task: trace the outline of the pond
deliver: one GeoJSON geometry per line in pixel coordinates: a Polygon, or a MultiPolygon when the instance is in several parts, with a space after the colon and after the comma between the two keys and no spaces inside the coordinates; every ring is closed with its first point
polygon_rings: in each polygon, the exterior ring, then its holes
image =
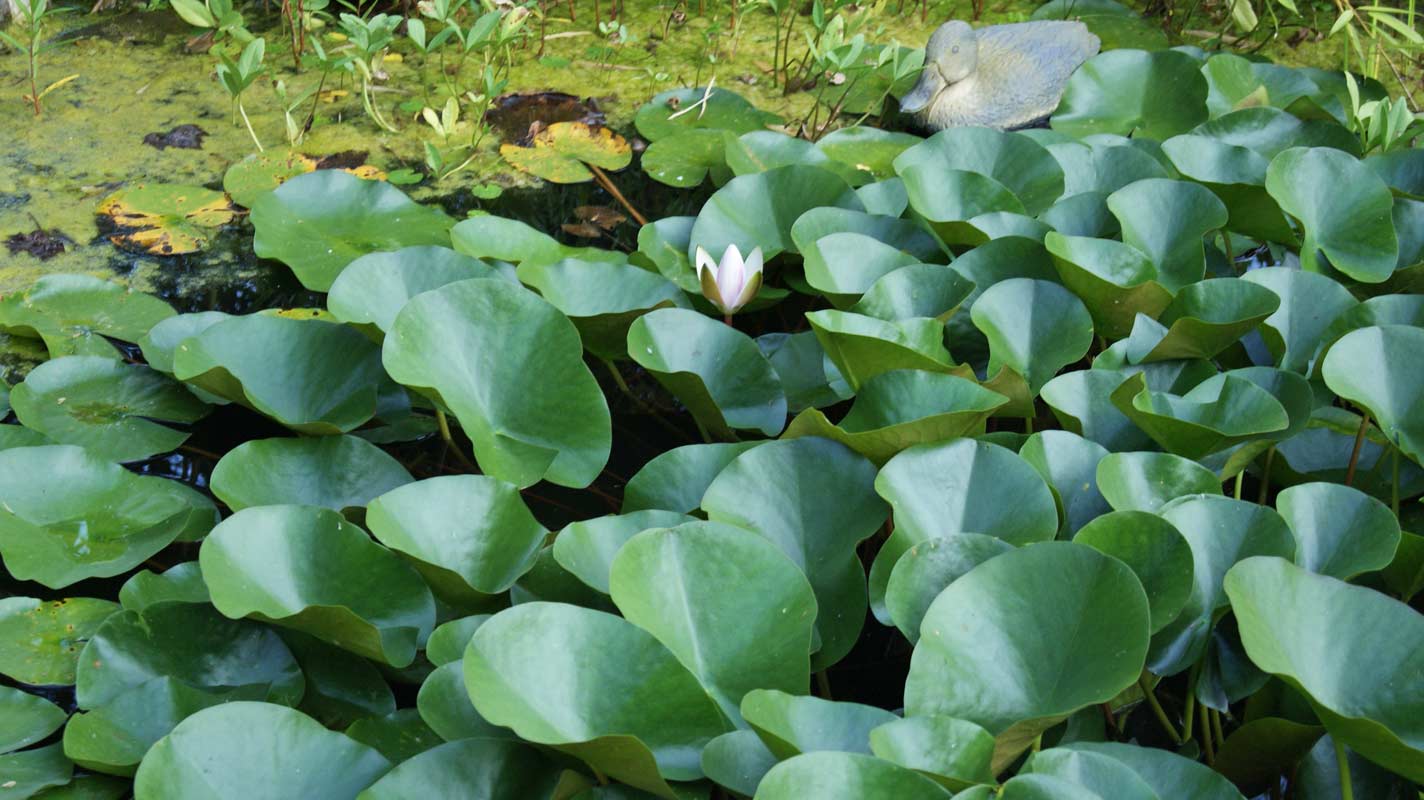
{"type": "Polygon", "coordinates": [[[1415,112],[1424,45],[1413,9],[1250,0],[1129,7],[1113,0],[852,3],[839,0],[408,2],[165,0],[74,9],[9,0],[0,66],[0,590],[0,798],[721,798],[863,800],[918,798],[1414,798],[1424,777],[1424,505],[1424,116],[1415,112]]]}

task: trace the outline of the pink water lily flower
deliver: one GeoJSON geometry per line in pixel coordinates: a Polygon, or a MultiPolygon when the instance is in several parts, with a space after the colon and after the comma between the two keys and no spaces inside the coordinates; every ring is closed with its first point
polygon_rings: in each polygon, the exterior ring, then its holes
{"type": "Polygon", "coordinates": [[[729,317],[744,307],[756,294],[762,284],[763,255],[760,247],[755,248],[744,260],[740,250],[734,245],[729,245],[723,254],[719,264],[704,248],[698,246],[696,253],[696,269],[704,297],[729,317]]]}

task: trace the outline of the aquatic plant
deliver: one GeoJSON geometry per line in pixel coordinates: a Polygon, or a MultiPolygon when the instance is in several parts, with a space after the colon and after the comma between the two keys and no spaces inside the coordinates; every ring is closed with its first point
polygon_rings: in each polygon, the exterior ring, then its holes
{"type": "Polygon", "coordinates": [[[78,75],[70,75],[53,82],[41,90],[38,85],[39,63],[40,55],[59,46],[57,42],[47,41],[44,34],[49,20],[55,15],[70,10],[51,6],[47,0],[13,0],[18,26],[18,32],[0,31],[0,41],[26,56],[27,62],[27,76],[31,92],[22,99],[32,105],[34,115],[39,116],[42,112],[41,102],[44,97],[78,77],[78,75]]]}
{"type": "MultiPolygon", "coordinates": [[[[265,40],[259,37],[246,44],[236,61],[219,51],[219,62],[215,70],[219,80],[232,99],[234,110],[234,125],[238,116],[240,116],[259,152],[264,149],[254,130],[248,117],[242,99],[243,94],[259,76],[265,72],[263,61],[265,50],[265,40]]],[[[284,99],[283,105],[287,117],[289,137],[294,127],[291,111],[284,99]]]]}

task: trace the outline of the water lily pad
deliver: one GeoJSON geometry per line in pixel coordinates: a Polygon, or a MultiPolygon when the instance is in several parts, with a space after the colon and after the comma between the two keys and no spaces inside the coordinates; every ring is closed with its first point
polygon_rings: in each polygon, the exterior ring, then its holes
{"type": "Polygon", "coordinates": [[[632,152],[628,141],[608,128],[579,121],[564,121],[551,124],[534,134],[527,145],[518,143],[508,143],[500,145],[500,154],[507,161],[519,169],[556,184],[579,183],[594,180],[594,175],[587,165],[611,171],[621,170],[631,162],[632,152]]]}
{"type": "Polygon", "coordinates": [[[199,538],[217,522],[217,512],[210,500],[188,486],[167,479],[137,475],[71,444],[11,449],[0,453],[0,553],[11,576],[24,580],[34,580],[55,589],[86,578],[115,576],[135,567],[177,539],[189,541],[199,538]]]}
{"type": "Polygon", "coordinates": [[[677,132],[649,144],[639,161],[647,175],[660,183],[680,188],[699,186],[710,173],[724,181],[728,179],[725,152],[725,139],[722,131],[707,129],[693,129],[677,132]]]}
{"type": "Polygon", "coordinates": [[[447,743],[415,756],[399,765],[358,795],[359,800],[402,800],[413,797],[444,798],[468,798],[472,800],[518,800],[551,796],[559,779],[559,772],[552,760],[534,748],[514,742],[480,739],[468,739],[447,743]]]}
{"type": "Polygon", "coordinates": [[[870,734],[871,747],[876,756],[924,774],[951,791],[961,791],[977,784],[993,784],[991,761],[995,746],[993,736],[979,726],[965,720],[939,715],[921,715],[891,722],[872,730],[870,734]]]}
{"type": "Polygon", "coordinates": [[[0,726],[0,755],[25,747],[41,740],[65,724],[68,717],[65,711],[42,697],[9,687],[0,687],[0,726]]]}
{"type": "Polygon", "coordinates": [[[355,722],[344,731],[350,738],[374,748],[393,763],[402,763],[442,744],[444,740],[426,725],[415,708],[404,708],[387,715],[367,717],[355,722]]]}
{"type": "Polygon", "coordinates": [[[607,461],[611,438],[611,422],[606,401],[582,357],[582,346],[574,325],[552,305],[525,289],[502,280],[480,279],[453,283],[415,297],[400,312],[384,343],[383,360],[387,372],[397,381],[431,396],[451,410],[471,439],[476,459],[486,473],[522,487],[544,479],[565,486],[584,486],[591,482],[607,461]],[[463,365],[458,371],[449,368],[453,359],[463,365]]]}
{"type": "Polygon", "coordinates": [[[986,335],[990,345],[989,376],[996,376],[1003,370],[1009,370],[1026,385],[1029,398],[1035,397],[1044,384],[1065,366],[1077,361],[1086,354],[1093,341],[1093,322],[1087,309],[1079,299],[1059,284],[1022,278],[999,281],[984,291],[972,306],[971,313],[975,326],[986,335]]]}
{"type": "Polygon", "coordinates": [[[644,531],[628,541],[612,561],[609,582],[612,598],[627,619],[653,634],[695,675],[730,720],[739,721],[743,697],[753,690],[803,691],[810,679],[809,657],[817,605],[813,590],[799,567],[773,541],[743,529],[721,523],[696,521],[670,528],[644,531]],[[725,591],[733,581],[742,591],[725,591]]]}
{"type": "Polygon", "coordinates": [[[822,669],[846,656],[863,626],[866,599],[864,572],[855,551],[858,544],[875,533],[886,518],[886,505],[874,493],[875,465],[842,445],[820,438],[802,438],[763,443],[738,456],[708,487],[701,504],[710,520],[729,523],[761,534],[777,544],[805,573],[815,591],[818,608],[817,629],[821,644],[813,659],[812,669],[822,669]]]}
{"type": "Polygon", "coordinates": [[[1013,545],[1001,539],[976,533],[961,532],[945,537],[920,542],[907,550],[894,565],[884,590],[884,607],[888,616],[913,645],[920,637],[920,627],[926,612],[940,592],[979,564],[1012,549],[1013,545]]]}
{"type": "Polygon", "coordinates": [[[1258,557],[1243,561],[1228,572],[1224,584],[1240,627],[1242,640],[1252,661],[1267,672],[1276,675],[1304,693],[1332,736],[1381,766],[1417,782],[1424,779],[1424,735],[1418,697],[1402,697],[1388,688],[1418,672],[1424,653],[1424,622],[1407,606],[1373,590],[1349,585],[1330,577],[1313,575],[1281,558],[1258,557]],[[1361,652],[1371,652],[1372,658],[1362,663],[1345,656],[1361,652]]]}
{"type": "Polygon", "coordinates": [[[810,141],[773,130],[751,131],[740,136],[724,135],[726,165],[734,175],[752,174],[794,164],[812,165],[839,175],[854,187],[873,180],[873,176],[841,161],[833,160],[810,141]]]}
{"type": "Polygon", "coordinates": [[[214,707],[190,716],[154,746],[137,770],[135,795],[156,800],[200,797],[227,800],[274,800],[281,797],[350,798],[389,770],[392,765],[378,751],[337,732],[326,730],[318,722],[297,711],[268,703],[236,702],[214,707]],[[264,775],[263,781],[253,782],[252,775],[264,775]]]}
{"type": "Polygon", "coordinates": [[[784,437],[817,436],[838,441],[881,466],[901,450],[920,444],[982,433],[986,419],[1007,402],[1007,398],[960,377],[918,370],[896,370],[875,375],[862,386],[845,416],[835,424],[819,409],[808,409],[797,416],[787,428],[784,437]]]}
{"type": "Polygon", "coordinates": [[[278,628],[279,634],[297,659],[306,681],[306,689],[298,709],[330,727],[346,727],[361,719],[393,713],[396,709],[394,694],[381,673],[371,661],[349,657],[346,651],[290,628],[278,628]]]}
{"type": "Polygon", "coordinates": [[[1157,270],[1157,281],[1173,292],[1201,280],[1205,272],[1205,256],[1203,238],[1209,233],[1226,225],[1228,221],[1227,207],[1209,190],[1195,183],[1163,179],[1149,179],[1136,182],[1117,190],[1107,197],[1106,205],[1120,223],[1123,242],[1148,256],[1157,270]]]}
{"type": "Polygon", "coordinates": [[[1094,328],[1101,335],[1114,339],[1128,335],[1138,314],[1156,319],[1171,302],[1173,294],[1158,281],[1156,268],[1149,257],[1129,245],[1111,240],[1063,235],[1053,231],[1046,236],[1044,244],[1053,259],[1053,264],[1064,285],[1084,303],[1092,315],[1094,328]]]}
{"type": "Polygon", "coordinates": [[[868,797],[892,797],[898,800],[942,800],[949,797],[949,792],[930,779],[914,771],[866,754],[835,752],[818,752],[801,755],[779,764],[769,771],[757,788],[756,800],[792,800],[812,796],[826,800],[851,800],[868,797]]]}
{"type": "Polygon", "coordinates": [[[237,205],[250,208],[258,196],[274,189],[293,178],[320,169],[338,169],[367,180],[386,180],[387,174],[371,164],[361,163],[367,154],[360,151],[316,157],[289,150],[269,150],[264,152],[254,153],[231,165],[223,175],[223,188],[237,205]]]}
{"type": "Polygon", "coordinates": [[[1220,278],[1197,282],[1184,287],[1155,321],[1145,316],[1138,316],[1126,346],[1126,356],[1131,363],[1138,364],[1178,359],[1211,359],[1251,331],[1279,309],[1279,298],[1256,284],[1236,279],[1220,278]]]}
{"type": "Polygon", "coordinates": [[[245,442],[224,455],[213,469],[210,480],[213,493],[235,512],[253,506],[290,504],[320,506],[337,511],[363,507],[376,496],[414,480],[401,464],[376,446],[354,436],[261,439],[245,442]]]}
{"type": "Polygon", "coordinates": [[[311,506],[281,505],[243,509],[222,522],[203,543],[199,560],[215,606],[229,618],[249,616],[299,630],[360,655],[401,668],[413,662],[418,644],[428,636],[435,623],[434,599],[415,570],[335,512],[311,506]]]}
{"type": "Polygon", "coordinates": [[[0,650],[0,673],[20,683],[39,685],[69,685],[74,683],[78,656],[84,645],[106,618],[120,609],[116,603],[95,598],[74,598],[52,601],[17,596],[0,599],[0,640],[6,643],[0,650]]]}
{"type": "Polygon", "coordinates": [[[394,250],[415,245],[449,245],[452,220],[437,208],[421,206],[387,183],[363,180],[340,170],[319,170],[292,179],[253,201],[250,218],[255,229],[254,250],[259,257],[276,259],[288,265],[305,287],[317,291],[328,291],[341,271],[357,257],[379,250],[394,250]]]}
{"type": "Polygon", "coordinates": [[[1143,747],[1115,742],[1074,742],[1060,747],[1107,756],[1129,767],[1160,797],[1172,797],[1176,793],[1204,800],[1243,800],[1240,794],[1223,776],[1206,765],[1163,749],[1143,747]]]}
{"type": "Polygon", "coordinates": [[[458,661],[463,657],[463,653],[474,633],[484,622],[492,617],[488,614],[478,614],[451,620],[436,626],[427,642],[426,655],[433,665],[440,666],[458,661]]]}
{"type": "Polygon", "coordinates": [[[211,231],[231,221],[236,213],[224,193],[197,186],[166,184],[146,184],[120,190],[100,203],[96,213],[109,219],[117,231],[108,237],[115,244],[132,251],[167,256],[197,252],[207,246],[211,231]]]}
{"type": "Polygon", "coordinates": [[[100,458],[122,462],[139,460],[178,448],[188,437],[188,433],[160,423],[193,423],[207,414],[209,407],[181,385],[162,374],[143,365],[127,365],[110,358],[95,356],[67,356],[51,360],[30,371],[24,382],[13,388],[10,399],[20,423],[58,443],[81,445],[100,458]]]}
{"type": "Polygon", "coordinates": [[[977,245],[994,238],[975,226],[974,221],[983,215],[1002,212],[1024,215],[1026,211],[1023,204],[1008,187],[989,176],[969,170],[949,169],[937,161],[906,161],[903,155],[898,161],[899,177],[904,181],[913,215],[946,246],[957,245],[977,245]]]}
{"type": "Polygon", "coordinates": [[[186,603],[210,603],[210,598],[206,586],[203,582],[199,564],[195,560],[177,564],[159,574],[146,570],[140,570],[125,581],[118,594],[120,603],[126,610],[141,611],[152,605],[171,602],[186,603]]]}
{"type": "Polygon", "coordinates": [[[780,117],[758,109],[743,97],[726,89],[709,87],[693,87],[667,91],[657,94],[637,111],[634,122],[640,134],[653,142],[690,130],[705,129],[731,132],[736,135],[762,129],[781,121],[780,117]]]}
{"type": "Polygon", "coordinates": [[[976,287],[957,270],[936,264],[914,264],[891,271],[875,280],[851,309],[852,312],[890,321],[923,317],[946,321],[970,298],[976,287]]]}
{"type": "Polygon", "coordinates": [[[968,720],[997,735],[1017,723],[1060,718],[1090,704],[1106,702],[1137,681],[1148,647],[1148,601],[1129,567],[1084,545],[1056,541],[1020,548],[984,562],[944,590],[926,613],[905,688],[907,715],[942,714],[968,720]]]}
{"type": "Polygon", "coordinates": [[[749,442],[694,444],[674,448],[659,455],[643,466],[629,481],[625,488],[622,510],[624,514],[645,509],[659,509],[681,513],[688,513],[698,508],[705,490],[723,469],[745,451],[760,444],[754,440],[749,442]]]}
{"type": "Polygon", "coordinates": [[[1261,337],[1280,368],[1308,374],[1311,360],[1335,320],[1359,304],[1348,290],[1327,276],[1283,267],[1271,267],[1248,271],[1243,280],[1268,288],[1280,298],[1280,307],[1261,323],[1261,337]]]}
{"type": "Polygon", "coordinates": [[[0,299],[0,330],[20,336],[43,339],[51,357],[80,354],[118,358],[118,352],[105,337],[136,343],[156,324],[174,315],[173,309],[158,298],[134,291],[120,284],[85,275],[57,274],[42,276],[25,291],[12,293],[0,299]]]}
{"type": "Polygon", "coordinates": [[[756,429],[771,437],[783,430],[788,409],[778,375],[750,338],[733,328],[699,313],[683,309],[659,309],[637,318],[630,327],[627,341],[629,355],[672,391],[708,430],[727,437],[732,429],[756,429]]]}
{"type": "Polygon", "coordinates": [[[461,280],[495,276],[495,270],[478,259],[458,253],[446,247],[427,245],[408,247],[395,251],[370,253],[353,260],[332,283],[327,301],[329,310],[338,320],[359,326],[370,326],[383,333],[391,328],[399,311],[412,296],[461,280]]]}
{"type": "Polygon", "coordinates": [[[1367,283],[1378,283],[1387,279],[1395,269],[1400,249],[1390,212],[1394,202],[1388,186],[1373,172],[1352,156],[1331,148],[1292,148],[1273,158],[1266,177],[1266,188],[1285,212],[1299,221],[1304,233],[1300,254],[1303,268],[1324,273],[1327,266],[1318,259],[1317,252],[1322,252],[1330,266],[1355,280],[1367,283]],[[1335,187],[1329,192],[1318,191],[1321,186],[1335,187]]]}
{"type": "Polygon", "coordinates": [[[494,724],[508,726],[526,741],[549,745],[582,759],[608,776],[669,799],[676,798],[666,781],[694,780],[702,776],[698,753],[707,742],[728,729],[715,704],[689,671],[650,634],[617,616],[559,603],[533,602],[502,611],[478,629],[462,661],[468,693],[480,715],[494,724]],[[547,691],[550,686],[572,687],[571,692],[556,696],[547,691]]]}
{"type": "Polygon", "coordinates": [[[1178,617],[1187,603],[1193,586],[1193,553],[1186,540],[1168,521],[1146,511],[1120,510],[1105,514],[1091,521],[1078,531],[1072,541],[1092,547],[1127,564],[1138,578],[1147,594],[1151,632],[1157,633],[1178,617]]]}
{"type": "Polygon", "coordinates": [[[791,236],[792,225],[808,210],[828,206],[864,211],[864,206],[844,179],[832,172],[814,166],[797,164],[734,178],[715,192],[701,209],[691,231],[688,258],[694,260],[696,248],[703,247],[717,259],[733,244],[744,254],[759,246],[768,262],[782,252],[799,252],[791,236]]]}
{"type": "Polygon", "coordinates": [[[672,528],[696,519],[680,512],[650,509],[615,515],[609,515],[573,523],[558,532],[553,547],[553,556],[560,566],[592,588],[605,594],[611,593],[610,574],[614,559],[628,541],[642,532],[656,528],[672,528]]]}
{"type": "Polygon", "coordinates": [[[460,658],[447,663],[434,670],[421,685],[417,698],[417,708],[424,722],[442,738],[448,741],[477,738],[484,739],[517,739],[509,729],[491,724],[478,713],[472,704],[464,682],[462,658],[463,650],[460,658]]]}
{"type": "Polygon", "coordinates": [[[1221,494],[1221,481],[1215,473],[1195,461],[1168,453],[1140,452],[1124,452],[1107,455],[1097,467],[1097,480],[1103,494],[1113,509],[1120,511],[1130,510],[1155,512],[1170,501],[1183,496],[1203,494],[1221,494]]]}
{"type": "Polygon", "coordinates": [[[627,333],[634,320],[651,310],[674,306],[686,308],[690,305],[680,287],[656,273],[627,263],[599,262],[576,259],[564,259],[552,264],[532,262],[521,265],[518,272],[520,280],[538,291],[544,298],[570,318],[579,330],[585,348],[603,358],[624,358],[627,354],[627,333]]]}
{"type": "Polygon", "coordinates": [[[708,778],[720,785],[740,794],[752,797],[765,774],[780,761],[765,745],[755,731],[748,729],[740,729],[715,737],[704,749],[702,755],[702,767],[708,778]]]}
{"type": "Polygon", "coordinates": [[[1189,55],[1175,51],[1114,50],[1097,55],[1077,70],[1069,79],[1061,102],[1051,120],[1052,128],[1078,138],[1098,133],[1142,136],[1160,141],[1187,131],[1207,119],[1208,85],[1195,61],[1189,55]]]}
{"type": "Polygon", "coordinates": [[[19,798],[35,797],[48,788],[64,786],[71,781],[75,765],[63,755],[62,745],[56,743],[49,746],[0,755],[0,774],[6,777],[4,788],[7,793],[19,798]]]}
{"type": "Polygon", "coordinates": [[[491,477],[459,475],[432,478],[391,489],[370,502],[365,521],[373,536],[388,547],[411,558],[429,585],[446,600],[478,600],[480,595],[493,595],[505,591],[533,566],[548,533],[525,506],[515,486],[491,477]]]}
{"type": "Polygon", "coordinates": [[[1243,377],[1222,374],[1202,382],[1185,394],[1150,391],[1140,373],[1126,380],[1112,395],[1112,400],[1119,410],[1169,452],[1195,459],[1223,450],[1245,441],[1262,438],[1288,428],[1290,420],[1285,408],[1272,394],[1243,377]]]}
{"type": "Polygon", "coordinates": [[[1277,496],[1276,507],[1292,530],[1296,541],[1295,564],[1314,573],[1347,580],[1361,573],[1383,569],[1393,560],[1401,538],[1400,524],[1387,505],[1349,486],[1320,482],[1313,482],[1287,487],[1277,496]]]}
{"type": "Polygon", "coordinates": [[[966,367],[957,367],[944,344],[944,323],[932,318],[916,318],[888,321],[863,314],[828,309],[806,313],[806,317],[826,353],[853,390],[858,390],[877,375],[896,370],[919,370],[946,373],[957,372],[963,377],[972,377],[972,370],[966,367]]]}
{"type": "Polygon", "coordinates": [[[562,258],[571,251],[550,236],[523,222],[492,215],[480,215],[460,222],[450,230],[450,237],[455,249],[459,252],[472,257],[505,261],[516,264],[532,261],[551,263],[562,258]]]}
{"type": "MultiPolygon", "coordinates": [[[[938,132],[903,153],[894,160],[895,172],[903,177],[912,172],[918,176],[930,174],[911,169],[916,166],[973,172],[993,179],[1011,192],[1030,216],[1036,216],[1052,205],[1064,191],[1064,177],[1062,167],[1043,146],[1026,137],[982,127],[958,127],[938,132]]],[[[907,186],[915,197],[915,184],[907,178],[907,186]]]]}
{"type": "Polygon", "coordinates": [[[1424,405],[1424,374],[1406,367],[1424,344],[1424,329],[1399,325],[1384,325],[1356,330],[1339,339],[1330,349],[1324,360],[1323,373],[1327,384],[1335,394],[1365,406],[1390,439],[1405,453],[1419,463],[1424,464],[1424,417],[1419,411],[1424,405]]]}
{"type": "Polygon", "coordinates": [[[873,178],[883,180],[895,176],[893,162],[901,153],[923,141],[920,137],[906,133],[862,125],[839,128],[816,140],[816,147],[832,159],[851,166],[873,178]]]}

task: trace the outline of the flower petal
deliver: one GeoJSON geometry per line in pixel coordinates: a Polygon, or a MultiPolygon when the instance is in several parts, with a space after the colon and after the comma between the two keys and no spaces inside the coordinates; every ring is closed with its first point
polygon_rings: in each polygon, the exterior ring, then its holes
{"type": "Polygon", "coordinates": [[[734,244],[729,246],[723,256],[717,275],[717,282],[720,294],[723,299],[729,301],[740,294],[746,284],[746,273],[743,260],[740,252],[734,244]]]}
{"type": "Polygon", "coordinates": [[[709,269],[714,275],[717,271],[717,263],[704,247],[698,246],[696,250],[695,261],[697,275],[700,279],[704,271],[704,268],[709,269]]]}

